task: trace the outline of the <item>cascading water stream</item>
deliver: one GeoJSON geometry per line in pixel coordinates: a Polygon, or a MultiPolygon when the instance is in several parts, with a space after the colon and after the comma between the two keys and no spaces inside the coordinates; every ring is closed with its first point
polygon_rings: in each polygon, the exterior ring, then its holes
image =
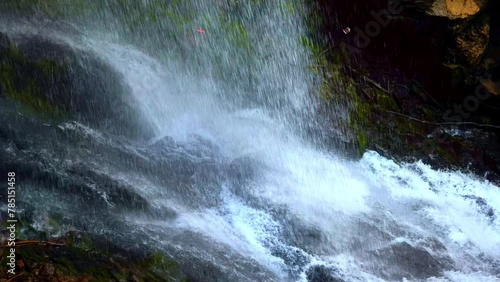
{"type": "Polygon", "coordinates": [[[180,17],[184,13],[192,17],[186,23],[172,23],[173,16],[158,18],[149,26],[133,26],[141,32],[129,37],[132,27],[119,29],[119,17],[141,18],[149,15],[104,9],[95,19],[95,26],[80,29],[80,36],[49,35],[78,49],[90,51],[109,64],[121,75],[131,94],[126,98],[145,118],[145,126],[151,126],[156,136],[143,142],[125,140],[76,122],[67,122],[57,125],[64,139],[58,141],[73,149],[61,156],[57,149],[34,145],[32,152],[43,160],[60,159],[65,161],[48,165],[64,179],[91,172],[125,185],[125,190],[140,196],[145,202],[138,213],[112,196],[112,192],[89,186],[104,202],[103,214],[113,214],[108,221],[84,210],[86,204],[71,206],[71,196],[57,196],[59,192],[37,189],[23,200],[43,212],[64,212],[72,220],[81,216],[92,223],[91,231],[98,233],[111,234],[126,230],[120,238],[125,241],[139,238],[184,262],[197,258],[200,264],[210,262],[217,271],[205,281],[412,281],[500,281],[500,188],[486,181],[460,172],[436,171],[421,163],[397,164],[370,150],[358,161],[350,161],[318,148],[314,142],[303,137],[308,127],[314,126],[317,99],[308,93],[315,88],[313,76],[308,71],[308,54],[298,39],[304,35],[300,6],[283,1],[249,1],[235,4],[230,1],[200,1],[172,2],[172,13],[180,17]],[[57,199],[52,207],[35,204],[40,199],[57,199]],[[74,139],[85,139],[80,144],[69,143],[74,139]],[[206,33],[197,33],[195,28],[203,28],[206,33]],[[98,24],[110,19],[106,26],[98,24]]]}

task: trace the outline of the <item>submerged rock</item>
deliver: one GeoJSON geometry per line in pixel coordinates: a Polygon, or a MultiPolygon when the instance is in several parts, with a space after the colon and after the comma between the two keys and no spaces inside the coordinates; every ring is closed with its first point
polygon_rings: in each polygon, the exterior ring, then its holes
{"type": "Polygon", "coordinates": [[[473,202],[477,205],[479,212],[480,212],[487,216],[491,221],[495,220],[496,216],[494,211],[492,207],[488,204],[484,198],[473,195],[467,195],[463,197],[465,198],[473,200],[475,201],[473,202]]]}

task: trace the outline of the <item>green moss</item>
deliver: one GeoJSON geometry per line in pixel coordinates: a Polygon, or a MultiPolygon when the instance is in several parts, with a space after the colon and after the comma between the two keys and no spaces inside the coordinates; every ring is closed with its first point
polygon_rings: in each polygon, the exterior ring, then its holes
{"type": "Polygon", "coordinates": [[[10,89],[7,90],[7,96],[20,103],[27,106],[34,111],[42,114],[47,113],[51,113],[56,115],[60,114],[58,108],[50,104],[45,98],[41,96],[40,89],[38,89],[33,79],[29,79],[24,81],[24,85],[23,89],[18,90],[10,89]]]}
{"type": "Polygon", "coordinates": [[[378,106],[386,110],[396,111],[399,109],[398,105],[394,99],[387,94],[379,90],[378,90],[376,94],[376,99],[378,106]]]}
{"type": "Polygon", "coordinates": [[[159,274],[166,274],[170,275],[177,274],[179,266],[177,262],[172,260],[167,257],[162,253],[158,252],[156,252],[152,254],[151,253],[150,257],[145,260],[141,263],[142,266],[152,270],[159,274]]]}
{"type": "MultiPolygon", "coordinates": [[[[96,239],[89,235],[68,233],[67,238],[59,238],[58,242],[65,239],[66,243],[62,246],[56,246],[44,244],[27,244],[16,248],[17,265],[22,261],[23,267],[18,267],[17,272],[22,273],[24,280],[29,281],[34,278],[41,282],[54,275],[46,271],[50,267],[59,277],[63,281],[121,281],[160,282],[181,280],[178,274],[178,263],[158,252],[150,255],[145,259],[126,258],[98,248],[97,244],[113,244],[102,239],[96,239]],[[67,239],[75,235],[75,242],[67,239]]],[[[7,264],[0,264],[1,273],[6,273],[7,264]]],[[[37,239],[38,235],[30,240],[37,239]]],[[[0,249],[0,253],[5,251],[0,249]]]]}
{"type": "MultiPolygon", "coordinates": [[[[321,15],[316,9],[312,8],[313,9],[309,9],[307,14],[306,21],[306,25],[309,31],[313,32],[317,32],[321,27],[323,25],[324,21],[323,17],[321,15]]],[[[311,0],[302,0],[301,3],[304,7],[315,7],[317,3],[315,1],[311,0]]]]}
{"type": "Polygon", "coordinates": [[[163,21],[168,21],[172,29],[177,33],[182,32],[186,26],[193,24],[194,18],[193,11],[181,9],[178,1],[169,2],[161,0],[152,0],[145,2],[141,2],[126,0],[121,0],[119,1],[111,1],[110,6],[119,16],[118,20],[124,22],[132,31],[138,31],[160,25],[163,21]]]}
{"type": "Polygon", "coordinates": [[[368,143],[368,138],[366,134],[363,130],[359,130],[357,133],[357,143],[360,155],[362,155],[365,153],[368,143]]]}
{"type": "Polygon", "coordinates": [[[10,47],[5,50],[2,55],[7,56],[5,57],[16,62],[23,63],[27,63],[28,60],[27,59],[21,52],[17,47],[16,45],[12,44],[11,43],[10,47]]]}
{"type": "Polygon", "coordinates": [[[73,263],[68,258],[64,257],[61,257],[59,258],[54,259],[54,262],[59,265],[60,265],[60,269],[63,270],[63,273],[73,275],[79,274],[76,268],[73,263]]]}
{"type": "Polygon", "coordinates": [[[249,36],[248,32],[247,31],[244,26],[240,23],[235,21],[231,21],[230,25],[230,29],[232,37],[234,44],[241,48],[247,49],[250,47],[249,36]]]}
{"type": "Polygon", "coordinates": [[[288,2],[280,2],[281,6],[281,8],[288,12],[288,13],[293,14],[295,13],[295,9],[292,3],[288,2]]]}
{"type": "Polygon", "coordinates": [[[87,1],[75,0],[7,0],[1,2],[0,7],[5,10],[11,10],[25,14],[30,14],[40,12],[44,14],[50,18],[62,17],[78,13],[82,14],[87,12],[92,5],[92,2],[87,1]]]}
{"type": "MultiPolygon", "coordinates": [[[[113,276],[110,271],[110,270],[101,266],[97,266],[95,267],[91,267],[86,269],[85,274],[87,274],[91,276],[92,277],[90,281],[93,282],[106,282],[112,280],[113,276]]],[[[122,275],[126,277],[126,273],[122,275]]]]}
{"type": "Polygon", "coordinates": [[[48,222],[49,227],[53,229],[59,229],[60,227],[59,223],[57,219],[53,217],[49,217],[48,222]]]}
{"type": "Polygon", "coordinates": [[[0,53],[0,84],[6,96],[15,101],[21,106],[19,110],[25,114],[32,114],[47,118],[65,118],[64,110],[57,106],[51,104],[44,95],[42,84],[47,84],[53,81],[53,77],[61,74],[65,71],[65,67],[52,60],[42,60],[34,62],[30,62],[13,43],[9,48],[0,53]]]}
{"type": "Polygon", "coordinates": [[[83,238],[76,243],[75,242],[74,247],[82,250],[87,253],[95,248],[91,237],[85,236],[83,238]]]}
{"type": "Polygon", "coordinates": [[[352,140],[359,152],[360,157],[364,153],[369,145],[369,137],[366,131],[371,125],[371,118],[373,106],[361,99],[357,85],[359,85],[350,77],[343,74],[341,69],[343,60],[341,54],[332,49],[325,49],[318,41],[306,36],[300,36],[300,43],[305,49],[309,50],[316,65],[309,68],[319,78],[321,82],[318,96],[324,100],[326,104],[338,106],[349,113],[347,120],[341,120],[333,121],[336,126],[345,128],[354,136],[352,140]]]}
{"type": "MultiPolygon", "coordinates": [[[[350,111],[350,129],[356,134],[357,147],[359,151],[360,156],[364,154],[369,145],[369,138],[366,131],[373,127],[371,114],[373,110],[372,106],[358,98],[360,97],[358,96],[355,97],[357,98],[351,99],[352,103],[352,107],[350,111]]],[[[351,92],[351,95],[356,95],[356,92],[351,92]]]]}
{"type": "Polygon", "coordinates": [[[322,50],[319,44],[309,37],[305,35],[301,35],[299,39],[301,44],[303,47],[311,52],[314,58],[317,63],[323,63],[326,61],[321,57],[322,50]]]}
{"type": "Polygon", "coordinates": [[[353,77],[346,74],[342,71],[342,66],[345,62],[341,50],[333,49],[321,49],[321,45],[304,36],[300,41],[304,47],[311,51],[313,57],[318,65],[311,70],[322,79],[319,91],[319,95],[327,104],[336,106],[348,112],[348,117],[346,121],[341,120],[333,121],[334,125],[346,129],[351,137],[352,144],[354,144],[360,156],[368,149],[377,147],[390,148],[395,148],[399,137],[393,135],[395,131],[403,135],[407,134],[420,136],[423,132],[422,128],[399,117],[388,116],[386,111],[392,111],[399,112],[399,107],[395,99],[389,94],[382,91],[376,87],[355,81],[353,77]]]}

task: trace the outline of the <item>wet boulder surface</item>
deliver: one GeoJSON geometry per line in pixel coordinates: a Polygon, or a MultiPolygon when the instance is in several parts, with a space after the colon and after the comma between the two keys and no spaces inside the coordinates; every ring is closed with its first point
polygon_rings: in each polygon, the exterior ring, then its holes
{"type": "Polygon", "coordinates": [[[307,281],[310,282],[345,282],[347,281],[337,276],[338,274],[335,270],[324,266],[314,266],[307,271],[307,281]]]}
{"type": "Polygon", "coordinates": [[[63,40],[41,34],[0,32],[0,98],[15,101],[20,113],[29,114],[52,120],[74,120],[112,134],[135,138],[146,138],[152,134],[152,129],[148,127],[147,122],[140,112],[133,109],[134,102],[127,86],[120,74],[96,55],[81,49],[63,40]]]}
{"type": "MultiPolygon", "coordinates": [[[[161,250],[166,269],[175,266],[176,273],[191,281],[254,281],[261,279],[272,282],[275,276],[257,263],[213,242],[204,235],[168,226],[179,216],[178,205],[197,211],[219,205],[222,182],[226,179],[234,184],[245,180],[236,175],[231,181],[232,170],[220,160],[208,141],[194,137],[192,143],[179,143],[167,138],[151,144],[124,140],[112,135],[90,135],[90,128],[73,123],[63,123],[58,126],[47,126],[9,111],[2,111],[0,115],[0,120],[9,122],[10,126],[0,129],[0,157],[2,161],[0,171],[4,176],[9,171],[15,171],[22,184],[19,188],[18,204],[21,208],[19,218],[25,223],[20,236],[29,240],[50,240],[66,234],[67,230],[79,230],[92,240],[113,243],[127,255],[136,252],[146,259],[161,250]],[[149,226],[134,223],[142,219],[163,224],[149,226]],[[30,132],[18,131],[18,127],[31,128],[30,132]],[[128,171],[132,173],[124,177],[119,171],[128,171]],[[37,142],[28,136],[36,136],[37,142]],[[161,243],[153,238],[162,238],[161,243]],[[144,181],[139,175],[149,180],[144,181]]],[[[108,248],[95,247],[96,254],[78,257],[70,244],[56,248],[49,244],[46,249],[38,247],[30,251],[36,252],[36,257],[22,257],[23,263],[29,267],[24,269],[26,277],[37,274],[43,277],[56,273],[62,277],[85,277],[89,278],[130,275],[115,264],[107,264],[109,260],[117,261],[124,260],[129,264],[138,281],[168,281],[165,276],[155,279],[144,276],[148,269],[134,259],[114,257],[105,252],[108,248]],[[53,259],[66,256],[67,262],[37,260],[44,252],[53,259]],[[95,263],[90,263],[94,256],[100,260],[95,263]]]]}
{"type": "MultiPolygon", "coordinates": [[[[208,238],[198,234],[166,227],[156,231],[127,222],[126,217],[145,218],[170,222],[179,215],[174,201],[195,211],[219,205],[222,182],[233,176],[233,171],[224,163],[216,146],[209,141],[196,136],[185,142],[177,142],[168,137],[155,141],[151,139],[153,132],[139,111],[135,108],[128,89],[120,74],[89,51],[81,50],[64,41],[40,35],[22,34],[8,34],[0,31],[0,123],[0,174],[14,171],[23,184],[19,188],[18,202],[22,209],[19,216],[23,223],[20,239],[46,241],[62,237],[61,245],[30,243],[20,252],[21,276],[14,281],[53,279],[88,281],[92,279],[142,281],[181,281],[240,281],[273,280],[274,275],[251,259],[244,258],[228,249],[223,251],[208,238]],[[84,239],[75,246],[63,240],[68,230],[78,230],[92,242],[90,247],[84,239]],[[164,245],[145,232],[156,232],[171,243],[164,245]],[[192,245],[192,252],[176,247],[185,244],[192,245]],[[108,251],[106,244],[116,245],[116,250],[108,251]],[[213,261],[225,261],[225,265],[218,265],[213,261]]],[[[234,175],[233,183],[246,181],[245,169],[240,168],[242,175],[234,175]]],[[[1,196],[7,197],[5,189],[1,196]]]]}
{"type": "Polygon", "coordinates": [[[387,267],[380,269],[380,276],[386,279],[399,281],[405,279],[427,279],[433,277],[439,277],[443,275],[443,271],[452,269],[451,260],[441,258],[437,258],[424,249],[419,247],[416,247],[404,242],[392,244],[391,246],[373,251],[372,256],[378,261],[382,260],[387,267]]]}

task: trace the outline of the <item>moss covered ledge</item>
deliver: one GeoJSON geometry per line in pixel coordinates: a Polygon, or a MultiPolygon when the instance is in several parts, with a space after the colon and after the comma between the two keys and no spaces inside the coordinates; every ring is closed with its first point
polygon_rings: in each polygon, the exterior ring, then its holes
{"type": "MultiPolygon", "coordinates": [[[[36,239],[20,240],[16,241],[16,275],[9,274],[0,278],[0,282],[55,281],[109,282],[107,281],[162,282],[176,281],[189,282],[187,278],[180,277],[178,263],[159,252],[149,253],[143,253],[139,251],[124,250],[106,239],[92,236],[87,234],[70,231],[65,236],[44,240],[36,239]]],[[[5,241],[0,249],[0,255],[4,261],[7,251],[5,241]]],[[[0,273],[7,273],[7,264],[2,262],[0,266],[0,273]]]]}

